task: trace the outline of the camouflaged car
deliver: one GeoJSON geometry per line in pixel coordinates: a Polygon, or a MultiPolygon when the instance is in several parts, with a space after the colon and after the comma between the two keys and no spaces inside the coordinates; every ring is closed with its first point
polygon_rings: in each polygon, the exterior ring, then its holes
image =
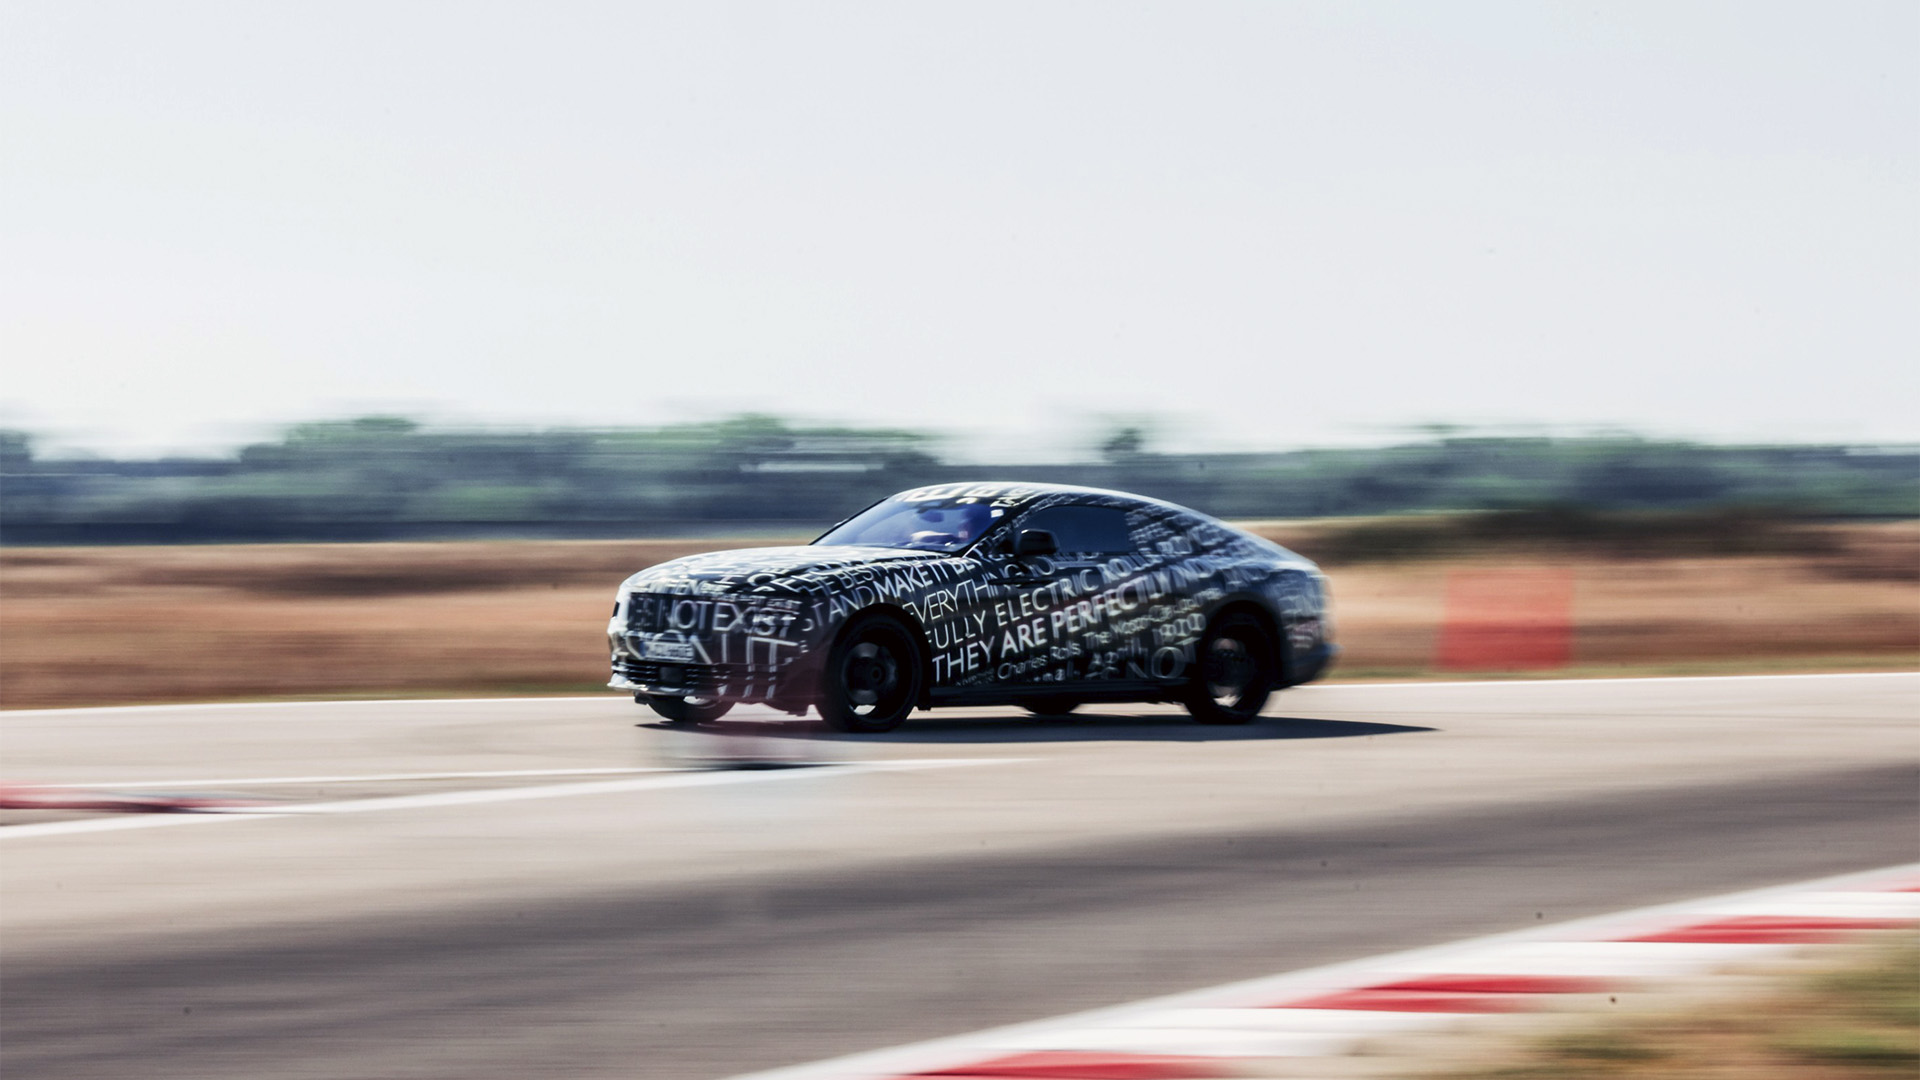
{"type": "Polygon", "coordinates": [[[1012,703],[1044,715],[1064,715],[1084,703],[1176,701],[1202,723],[1238,724],[1256,716],[1272,691],[1320,677],[1333,658],[1325,579],[1313,563],[1277,545],[1180,506],[1120,492],[1040,484],[966,483],[917,488],[879,501],[806,545],[723,551],[670,560],[622,582],[609,626],[614,689],[630,693],[672,723],[716,720],[737,702],[763,703],[799,716],[814,707],[828,726],[848,732],[883,732],[899,726],[913,709],[1012,703]]]}

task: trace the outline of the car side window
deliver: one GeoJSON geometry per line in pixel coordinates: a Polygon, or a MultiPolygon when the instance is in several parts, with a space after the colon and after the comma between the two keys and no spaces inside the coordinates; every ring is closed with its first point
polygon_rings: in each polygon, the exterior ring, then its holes
{"type": "Polygon", "coordinates": [[[1120,508],[1079,505],[1056,505],[1036,510],[1020,519],[1016,528],[1043,530],[1053,533],[1060,552],[1106,554],[1131,552],[1136,549],[1128,527],[1126,510],[1120,508]]]}

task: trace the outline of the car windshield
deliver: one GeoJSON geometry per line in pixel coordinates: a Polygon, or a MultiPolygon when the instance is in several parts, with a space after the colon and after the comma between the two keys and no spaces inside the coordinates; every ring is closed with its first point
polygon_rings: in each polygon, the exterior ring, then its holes
{"type": "Polygon", "coordinates": [[[1004,509],[989,505],[988,499],[973,497],[910,500],[894,499],[884,500],[838,526],[815,541],[816,545],[844,546],[865,545],[955,553],[977,539],[1004,515],[1004,509]]]}

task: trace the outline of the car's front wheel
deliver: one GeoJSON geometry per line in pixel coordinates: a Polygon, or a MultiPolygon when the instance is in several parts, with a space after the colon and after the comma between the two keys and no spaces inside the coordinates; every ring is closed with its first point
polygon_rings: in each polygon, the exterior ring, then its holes
{"type": "Polygon", "coordinates": [[[704,723],[717,720],[730,710],[732,703],[721,699],[656,695],[636,695],[637,699],[641,699],[666,721],[674,723],[704,723]]]}
{"type": "Polygon", "coordinates": [[[877,733],[893,730],[903,723],[919,699],[922,678],[919,653],[913,633],[898,619],[884,613],[859,617],[849,626],[827,660],[818,707],[826,725],[836,731],[857,733],[877,733]]]}
{"type": "Polygon", "coordinates": [[[1231,612],[1211,623],[1197,646],[1197,671],[1188,687],[1185,704],[1195,721],[1208,724],[1244,724],[1257,717],[1276,683],[1273,642],[1260,620],[1244,612],[1231,612]]]}

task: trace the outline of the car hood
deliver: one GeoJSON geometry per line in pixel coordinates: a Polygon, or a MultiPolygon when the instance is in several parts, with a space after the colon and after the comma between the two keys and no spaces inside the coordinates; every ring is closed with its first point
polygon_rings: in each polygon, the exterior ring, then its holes
{"type": "Polygon", "coordinates": [[[943,553],[874,546],[822,546],[806,545],[728,550],[685,557],[659,564],[628,578],[621,588],[630,591],[692,592],[705,593],[781,591],[785,588],[799,589],[840,576],[859,567],[950,558],[943,553]]]}

